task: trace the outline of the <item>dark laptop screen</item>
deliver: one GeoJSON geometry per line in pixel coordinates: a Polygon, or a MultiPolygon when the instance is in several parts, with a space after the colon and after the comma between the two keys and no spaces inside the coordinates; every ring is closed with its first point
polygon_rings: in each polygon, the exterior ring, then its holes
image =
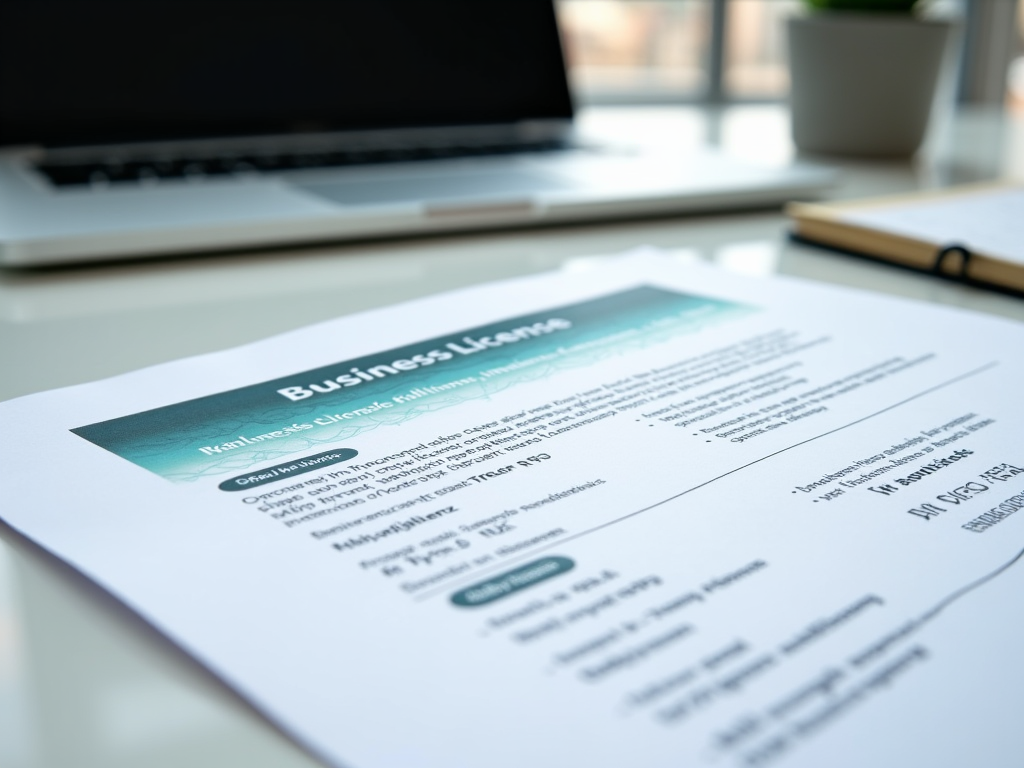
{"type": "Polygon", "coordinates": [[[467,2],[368,0],[361,2],[293,0],[238,2],[216,1],[0,0],[0,144],[42,143],[49,145],[388,127],[502,123],[526,119],[567,118],[573,114],[551,0],[475,0],[467,2]]]}

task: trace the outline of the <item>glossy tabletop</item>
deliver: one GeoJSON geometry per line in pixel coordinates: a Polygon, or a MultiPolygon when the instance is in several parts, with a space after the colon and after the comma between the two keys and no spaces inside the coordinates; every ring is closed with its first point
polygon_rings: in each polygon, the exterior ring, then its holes
{"type": "MultiPolygon", "coordinates": [[[[777,209],[314,247],[0,274],[0,400],[104,377],[184,356],[221,349],[314,322],[462,286],[558,268],[568,263],[648,244],[671,250],[681,259],[710,261],[730,271],[761,277],[777,273],[972,309],[1024,320],[1024,301],[789,242],[785,217],[777,209]]],[[[217,680],[117,602],[8,529],[0,525],[0,767],[17,768],[298,767],[320,765],[217,680]]],[[[829,197],[844,198],[893,193],[1003,177],[1024,178],[1024,119],[1005,114],[964,111],[939,118],[924,150],[911,161],[856,161],[813,158],[842,171],[829,197]]],[[[640,129],[686,144],[711,143],[758,162],[779,163],[794,157],[785,109],[777,106],[747,106],[714,111],[670,107],[592,110],[581,117],[590,132],[613,136],[640,129]]]]}

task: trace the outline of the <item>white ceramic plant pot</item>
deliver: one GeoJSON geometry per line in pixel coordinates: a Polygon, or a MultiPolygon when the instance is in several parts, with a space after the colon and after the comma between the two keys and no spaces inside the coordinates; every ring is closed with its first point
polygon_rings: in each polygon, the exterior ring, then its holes
{"type": "Polygon", "coordinates": [[[949,21],[921,19],[904,15],[827,12],[789,19],[788,30],[791,82],[792,132],[797,147],[804,152],[868,156],[908,156],[918,150],[925,133],[943,57],[952,26],[949,21]]]}

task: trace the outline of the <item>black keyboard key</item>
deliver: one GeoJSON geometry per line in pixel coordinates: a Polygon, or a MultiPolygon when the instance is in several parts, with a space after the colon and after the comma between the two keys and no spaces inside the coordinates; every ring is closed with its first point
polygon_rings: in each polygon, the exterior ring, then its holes
{"type": "Polygon", "coordinates": [[[93,166],[89,165],[57,165],[41,165],[37,169],[48,177],[52,184],[59,186],[80,185],[89,184],[93,166]]]}

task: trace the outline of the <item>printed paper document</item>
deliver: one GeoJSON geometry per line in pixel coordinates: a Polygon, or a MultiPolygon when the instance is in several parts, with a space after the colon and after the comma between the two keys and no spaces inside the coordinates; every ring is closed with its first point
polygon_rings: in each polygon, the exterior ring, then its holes
{"type": "Polygon", "coordinates": [[[1022,625],[1024,510],[1024,327],[1008,321],[797,281],[742,278],[644,251],[581,270],[502,282],[325,323],[235,349],[3,403],[2,519],[113,593],[240,692],[285,731],[328,764],[356,768],[446,768],[758,766],[1018,766],[1024,753],[1022,625]]]}

